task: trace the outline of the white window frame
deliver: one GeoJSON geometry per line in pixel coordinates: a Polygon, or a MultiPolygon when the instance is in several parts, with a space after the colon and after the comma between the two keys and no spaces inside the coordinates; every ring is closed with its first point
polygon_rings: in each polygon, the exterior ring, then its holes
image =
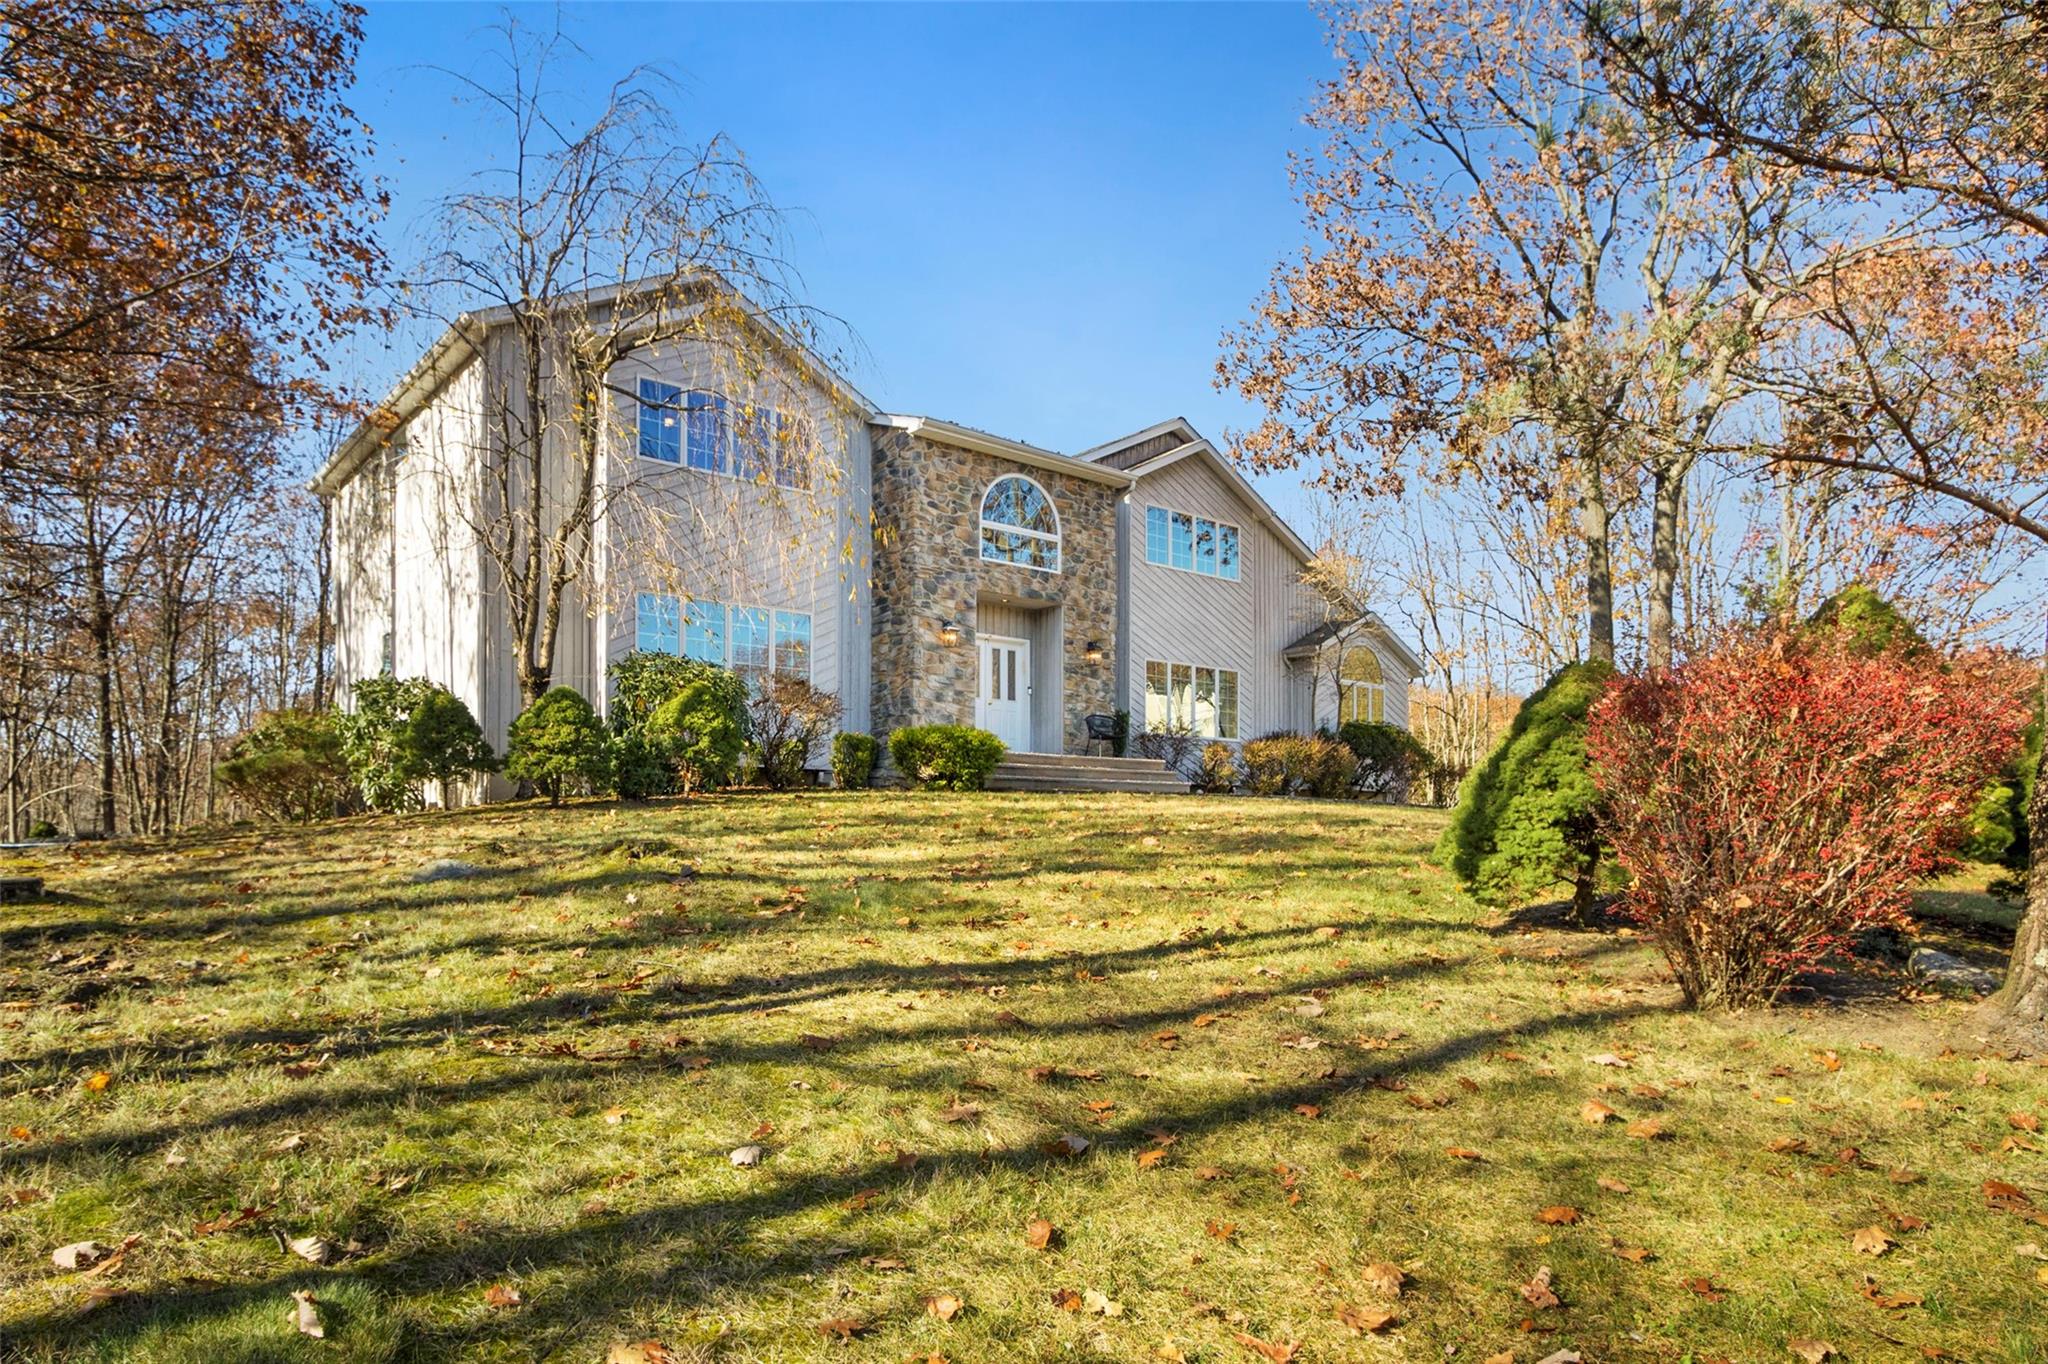
{"type": "Polygon", "coordinates": [[[1153,669],[1163,670],[1166,682],[1164,701],[1164,722],[1167,729],[1184,721],[1190,725],[1190,733],[1196,737],[1237,743],[1242,737],[1242,673],[1240,669],[1170,660],[1147,659],[1144,664],[1145,688],[1144,721],[1147,730],[1152,730],[1153,669]],[[1210,682],[1210,704],[1215,732],[1205,732],[1192,727],[1201,674],[1207,674],[1210,682]],[[1222,733],[1222,677],[1227,674],[1231,677],[1232,733],[1222,733]],[[1175,704],[1176,684],[1186,678],[1187,715],[1180,714],[1181,708],[1175,704]]]}
{"type": "Polygon", "coordinates": [[[753,421],[741,420],[749,406],[715,390],[697,389],[642,375],[635,385],[634,458],[667,469],[681,469],[757,486],[771,485],[788,491],[807,492],[814,490],[809,461],[787,459],[782,431],[794,430],[808,447],[813,427],[802,415],[764,404],[752,404],[753,421]],[[679,390],[677,407],[657,406],[656,410],[673,414],[677,422],[677,460],[671,461],[640,451],[639,413],[649,405],[638,396],[645,383],[679,390]],[[705,411],[713,412],[713,424],[720,430],[725,447],[717,464],[707,467],[692,463],[691,417],[705,411]],[[760,445],[752,444],[756,430],[768,433],[760,445]],[[710,406],[698,408],[695,399],[710,399],[710,406]],[[759,478],[753,470],[766,470],[767,479],[759,478]]]}
{"type": "Polygon", "coordinates": [[[1144,560],[1147,564],[1220,582],[1242,582],[1245,544],[1244,532],[1240,524],[1172,507],[1165,504],[1147,503],[1146,508],[1146,545],[1144,560]],[[1154,510],[1163,513],[1166,518],[1165,559],[1155,559],[1151,555],[1150,518],[1154,510]],[[1184,566],[1174,561],[1175,533],[1181,520],[1187,523],[1189,562],[1184,566]],[[1217,567],[1206,572],[1201,566],[1201,528],[1205,523],[1213,530],[1212,557],[1217,567]],[[1231,533],[1234,552],[1227,560],[1238,571],[1233,575],[1224,574],[1223,533],[1226,529],[1231,533]]]}
{"type": "Polygon", "coordinates": [[[978,554],[981,561],[1007,565],[1055,575],[1062,573],[1064,565],[1063,526],[1056,504],[1049,491],[1034,479],[1020,473],[1004,473],[991,480],[977,502],[978,527],[977,532],[978,554]],[[986,513],[989,497],[997,485],[1013,479],[1027,483],[1041,495],[1052,518],[1054,528],[1051,533],[988,519],[986,513]],[[989,531],[1020,536],[1048,543],[1052,546],[1053,564],[1049,567],[990,556],[987,535],[989,531]]]}
{"type": "Polygon", "coordinates": [[[1386,684],[1385,679],[1385,660],[1367,644],[1360,643],[1340,646],[1336,684],[1337,690],[1336,721],[1338,725],[1358,721],[1369,723],[1385,723],[1386,684]],[[1347,679],[1342,676],[1344,655],[1354,649],[1362,650],[1372,655],[1380,673],[1380,680],[1347,679]],[[1345,720],[1346,701],[1351,701],[1354,712],[1350,720],[1345,720]],[[1364,693],[1353,701],[1353,693],[1364,693]]]}
{"type": "Polygon", "coordinates": [[[689,613],[694,608],[716,613],[718,620],[718,642],[723,656],[715,660],[700,660],[732,669],[734,611],[750,611],[765,616],[765,666],[759,674],[769,679],[777,675],[777,630],[785,618],[800,618],[804,623],[803,671],[802,680],[811,681],[814,673],[815,617],[814,612],[746,603],[724,603],[708,599],[654,592],[639,592],[635,601],[635,643],[637,652],[640,634],[639,597],[676,602],[676,657],[695,657],[688,652],[690,624],[689,613]]]}

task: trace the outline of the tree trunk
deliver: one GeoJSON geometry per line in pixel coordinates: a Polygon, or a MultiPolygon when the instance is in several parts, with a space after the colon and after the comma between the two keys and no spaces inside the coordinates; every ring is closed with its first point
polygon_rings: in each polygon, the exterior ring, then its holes
{"type": "Polygon", "coordinates": [[[330,605],[332,570],[331,534],[332,530],[332,499],[324,494],[320,498],[320,540],[316,558],[316,576],[317,592],[311,709],[316,712],[325,708],[328,684],[327,664],[330,641],[330,605]]]}
{"type": "Polygon", "coordinates": [[[114,664],[112,646],[113,619],[97,547],[89,551],[89,570],[92,576],[89,629],[93,650],[96,696],[97,821],[101,835],[110,837],[116,832],[116,783],[114,702],[114,664]]]}
{"type": "Polygon", "coordinates": [[[1582,452],[1578,462],[1580,479],[1579,499],[1580,527],[1587,555],[1586,586],[1588,621],[1588,657],[1611,665],[1615,658],[1613,585],[1609,539],[1611,515],[1601,481],[1599,462],[1592,454],[1582,452]]]}
{"type": "MultiPolygon", "coordinates": [[[[2048,778],[2048,743],[2044,743],[2036,768],[2034,788],[2027,814],[2030,844],[2026,907],[2017,931],[2007,979],[1994,999],[1994,1006],[2020,1022],[2037,1025],[2048,1023],[2048,778]]],[[[2048,698],[2048,666],[2044,666],[2043,679],[2044,698],[2048,698]]]]}
{"type": "Polygon", "coordinates": [[[1647,615],[1647,663],[1652,673],[1668,672],[1674,661],[1674,607],[1679,565],[1679,530],[1684,482],[1684,472],[1668,464],[1659,464],[1653,478],[1650,585],[1647,615]]]}

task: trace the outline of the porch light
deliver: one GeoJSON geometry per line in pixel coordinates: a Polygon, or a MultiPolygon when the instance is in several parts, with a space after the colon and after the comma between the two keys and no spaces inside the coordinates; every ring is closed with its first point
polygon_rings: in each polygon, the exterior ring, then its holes
{"type": "Polygon", "coordinates": [[[958,643],[961,637],[961,628],[957,623],[951,620],[941,620],[937,632],[940,642],[950,646],[958,643]]]}
{"type": "Polygon", "coordinates": [[[1084,657],[1088,662],[1098,663],[1104,660],[1105,650],[1101,640],[1088,640],[1084,647],[1084,657]]]}

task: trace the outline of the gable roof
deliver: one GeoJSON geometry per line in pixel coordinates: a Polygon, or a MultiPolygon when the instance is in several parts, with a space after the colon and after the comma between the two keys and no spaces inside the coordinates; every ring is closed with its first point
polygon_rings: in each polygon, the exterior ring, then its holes
{"type": "Polygon", "coordinates": [[[1295,532],[1226,456],[1182,417],[1174,417],[1082,452],[1076,458],[1121,468],[1140,479],[1191,457],[1204,461],[1252,510],[1256,519],[1274,533],[1304,564],[1316,557],[1313,549],[1295,532]]]}
{"type": "Polygon", "coordinates": [[[1325,622],[1313,628],[1282,650],[1282,657],[1292,659],[1313,656],[1333,641],[1341,643],[1360,631],[1371,635],[1392,650],[1407,669],[1411,678],[1420,674],[1422,667],[1420,660],[1377,614],[1368,609],[1347,620],[1325,622]]]}
{"type": "MultiPolygon", "coordinates": [[[[329,457],[308,484],[309,491],[327,497],[346,484],[370,453],[388,443],[389,437],[439,392],[440,388],[477,356],[479,339],[513,319],[514,307],[504,304],[459,313],[397,383],[329,457]]],[[[837,371],[742,292],[716,273],[704,270],[690,279],[690,286],[725,292],[739,300],[748,319],[768,336],[772,344],[796,355],[836,394],[864,419],[871,418],[878,408],[837,371]]],[[[651,289],[659,280],[644,279],[562,294],[560,304],[597,304],[651,289]]]]}

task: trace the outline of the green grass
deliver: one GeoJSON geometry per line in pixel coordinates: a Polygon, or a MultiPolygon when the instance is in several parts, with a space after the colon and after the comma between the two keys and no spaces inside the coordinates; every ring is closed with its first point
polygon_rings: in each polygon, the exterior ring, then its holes
{"type": "Polygon", "coordinates": [[[1968,1004],[1915,997],[1883,975],[1761,1015],[1684,1014],[1655,954],[1629,935],[1564,932],[1480,911],[1424,859],[1441,817],[1351,804],[1129,797],[931,796],[878,792],[427,815],[53,856],[44,868],[59,899],[0,911],[0,1358],[176,1361],[601,1359],[612,1341],[660,1338],[680,1360],[1257,1360],[1237,1335],[1298,1346],[1300,1360],[1534,1360],[1569,1346],[1593,1361],[1786,1361],[1788,1337],[1824,1338],[1847,1360],[2039,1361],[2048,1355],[2048,1292],[2023,1244],[2048,1245],[2048,1228],[1986,1205],[1984,1180],[2010,1181],[2048,1208],[2048,1155],[2008,1147],[2010,1113],[2048,1114],[2048,1068],[1979,1048],[1968,1004]],[[141,1237],[112,1271],[85,1278],[49,1262],[60,1244],[141,1237]],[[354,1247],[323,1268],[281,1253],[268,1228],[354,1247]],[[1589,1098],[1667,1130],[1654,1142],[1579,1117],[1589,1098]],[[304,1341],[285,1320],[294,1288],[316,1294],[328,1338],[304,1341]],[[410,873],[440,856],[473,861],[486,875],[416,885],[410,873]],[[1536,1310],[1517,1289],[1547,1265],[1563,1306],[1536,1310]],[[196,1236],[197,1224],[243,1206],[271,1209],[249,1226],[196,1236]],[[1854,1252],[1849,1235],[1875,1223],[1899,1241],[1882,1258],[1854,1252]],[[1360,1277],[1383,1260],[1410,1275],[1397,1302],[1360,1277]],[[1348,1329],[1341,1307],[1396,1313],[1377,1336],[1348,1329]],[[1864,1295],[1865,1278],[1923,1304],[1887,1310],[1864,1295]],[[768,1149],[757,1169],[734,1169],[727,1153],[752,1140],[768,1149]],[[1121,1311],[1065,1310],[1063,1293],[1099,1294],[1121,1311]],[[1059,1228],[1049,1250],[1026,1242],[1034,1216],[1059,1228]],[[923,1304],[946,1292],[967,1306],[945,1322],[923,1304]],[[1067,1133],[1091,1143],[1071,1159],[1043,1149],[1067,1133]],[[1546,1205],[1579,1208],[1575,1226],[1538,1222],[1546,1205]],[[831,1320],[861,1323],[850,1343],[819,1332],[831,1320]],[[493,1284],[522,1295],[515,1308],[485,1302],[493,1284]]]}

